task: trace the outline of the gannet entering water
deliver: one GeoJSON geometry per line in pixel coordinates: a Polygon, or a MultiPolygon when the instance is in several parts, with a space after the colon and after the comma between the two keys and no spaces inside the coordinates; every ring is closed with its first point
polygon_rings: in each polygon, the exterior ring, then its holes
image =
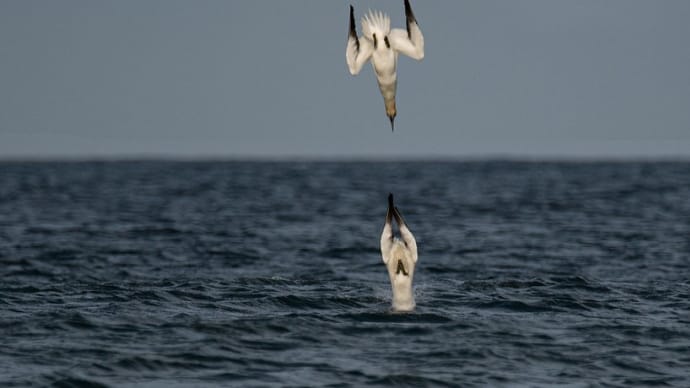
{"type": "Polygon", "coordinates": [[[414,309],[415,303],[412,288],[412,284],[415,267],[417,260],[417,247],[415,238],[408,228],[400,213],[393,203],[393,195],[389,193],[388,200],[388,208],[385,223],[381,237],[381,250],[383,261],[387,268],[391,284],[393,297],[392,304],[394,310],[399,311],[410,311],[414,309]],[[399,228],[401,239],[396,238],[393,233],[392,222],[392,218],[394,218],[399,228]]]}
{"type": "Polygon", "coordinates": [[[406,30],[400,29],[390,29],[390,17],[378,11],[370,12],[361,19],[363,35],[358,39],[354,19],[354,11],[351,4],[350,9],[350,17],[349,34],[346,52],[346,58],[349,69],[352,75],[357,75],[365,63],[370,59],[376,75],[379,87],[385,103],[386,113],[390,120],[392,130],[394,130],[394,119],[397,113],[395,101],[397,78],[396,70],[398,54],[401,53],[415,59],[420,60],[424,57],[424,39],[410,6],[409,1],[405,0],[406,30]]]}

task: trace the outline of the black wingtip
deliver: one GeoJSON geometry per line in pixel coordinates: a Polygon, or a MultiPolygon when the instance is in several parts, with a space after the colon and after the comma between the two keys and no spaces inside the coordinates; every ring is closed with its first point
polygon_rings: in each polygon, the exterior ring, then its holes
{"type": "Polygon", "coordinates": [[[391,125],[391,131],[394,132],[394,122],[395,116],[389,116],[389,118],[391,125]]]}
{"type": "Polygon", "coordinates": [[[350,5],[349,29],[349,37],[355,41],[355,46],[358,53],[360,48],[360,43],[357,37],[356,27],[354,17],[354,9],[352,5],[350,5]]]}
{"type": "Polygon", "coordinates": [[[400,225],[406,225],[406,223],[401,213],[397,207],[394,207],[393,214],[395,219],[399,226],[400,225]]]}
{"type": "Polygon", "coordinates": [[[405,0],[404,4],[405,6],[405,10],[406,20],[409,22],[415,22],[416,20],[413,12],[410,5],[409,0],[405,0]]]}
{"type": "Polygon", "coordinates": [[[408,38],[409,38],[411,34],[410,29],[410,24],[412,23],[416,23],[416,20],[413,12],[410,5],[409,0],[405,0],[404,3],[406,19],[406,27],[408,34],[408,38]]]}
{"type": "Polygon", "coordinates": [[[388,204],[389,208],[393,209],[394,207],[393,198],[393,194],[391,193],[389,193],[388,198],[388,204]]]}
{"type": "Polygon", "coordinates": [[[404,0],[404,4],[406,16],[408,16],[411,12],[411,7],[409,3],[409,0],[404,0]]]}

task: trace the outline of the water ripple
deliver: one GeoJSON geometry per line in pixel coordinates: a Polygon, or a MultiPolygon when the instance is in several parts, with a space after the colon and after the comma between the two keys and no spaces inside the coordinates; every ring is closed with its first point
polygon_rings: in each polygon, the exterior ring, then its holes
{"type": "Polygon", "coordinates": [[[108,387],[113,386],[674,386],[689,386],[690,318],[690,242],[690,164],[682,163],[523,163],[495,162],[267,163],[222,162],[0,163],[0,336],[4,340],[0,360],[0,386],[108,387]],[[416,310],[409,313],[391,312],[388,277],[380,257],[378,241],[385,214],[385,196],[394,191],[400,207],[418,239],[420,258],[415,277],[416,310]]]}

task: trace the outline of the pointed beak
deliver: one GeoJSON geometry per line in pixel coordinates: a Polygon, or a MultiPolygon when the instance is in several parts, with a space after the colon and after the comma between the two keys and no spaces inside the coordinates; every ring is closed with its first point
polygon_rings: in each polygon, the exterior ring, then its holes
{"type": "Polygon", "coordinates": [[[395,116],[389,116],[389,118],[391,125],[391,129],[393,133],[394,131],[394,122],[395,116]]]}

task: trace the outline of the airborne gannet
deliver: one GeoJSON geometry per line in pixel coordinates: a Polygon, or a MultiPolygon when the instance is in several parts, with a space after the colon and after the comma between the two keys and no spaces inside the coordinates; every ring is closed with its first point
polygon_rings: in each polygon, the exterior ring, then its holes
{"type": "Polygon", "coordinates": [[[382,257],[388,272],[393,294],[392,305],[393,309],[397,311],[410,311],[414,309],[415,303],[412,287],[413,276],[417,259],[417,248],[416,241],[413,235],[410,231],[400,213],[393,203],[393,195],[389,193],[388,200],[388,207],[385,224],[382,232],[380,241],[382,257]],[[392,222],[392,218],[394,218],[399,228],[401,239],[396,238],[393,233],[392,222]]]}
{"type": "Polygon", "coordinates": [[[424,39],[411,8],[408,0],[405,0],[406,30],[400,29],[390,29],[390,17],[378,11],[371,11],[361,19],[363,35],[358,38],[354,20],[354,12],[352,4],[350,8],[350,16],[349,33],[346,51],[346,59],[351,75],[357,75],[365,63],[370,59],[375,72],[380,90],[384,100],[387,115],[391,123],[391,129],[394,130],[394,119],[397,113],[395,100],[397,80],[396,70],[398,54],[401,53],[417,60],[424,59],[424,39]]]}

